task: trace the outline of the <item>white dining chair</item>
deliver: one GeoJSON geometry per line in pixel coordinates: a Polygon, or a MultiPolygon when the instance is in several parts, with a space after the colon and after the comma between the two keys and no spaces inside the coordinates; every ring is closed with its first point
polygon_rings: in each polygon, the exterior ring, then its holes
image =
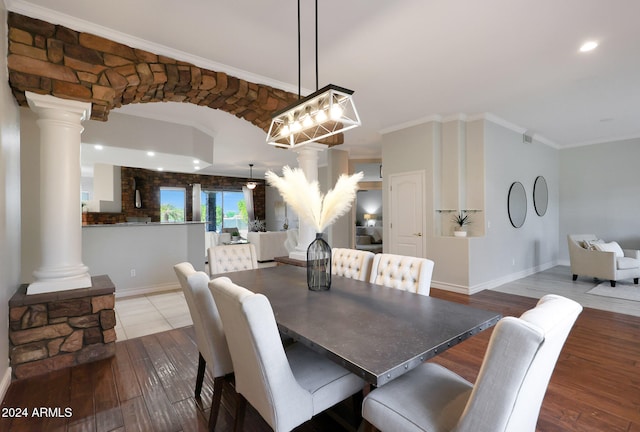
{"type": "Polygon", "coordinates": [[[258,268],[257,254],[253,244],[247,243],[245,244],[223,245],[209,248],[208,253],[209,271],[211,276],[228,272],[254,269],[258,268]]]}
{"type": "Polygon", "coordinates": [[[369,393],[363,403],[363,415],[368,431],[373,426],[382,431],[405,432],[409,431],[432,432],[534,432],[542,401],[560,352],[571,329],[582,309],[575,301],[556,295],[548,295],[541,298],[536,307],[522,314],[520,318],[506,317],[500,320],[493,331],[475,386],[448,369],[434,363],[425,363],[385,385],[369,393]]]}
{"type": "Polygon", "coordinates": [[[254,293],[235,284],[228,277],[220,277],[210,281],[210,288],[218,305],[226,333],[235,372],[236,391],[240,394],[240,401],[237,406],[235,431],[241,430],[247,400],[276,432],[289,431],[330,407],[356,393],[361,392],[365,384],[363,380],[325,357],[297,343],[284,348],[281,342],[273,310],[269,301],[264,295],[254,293]]]}
{"type": "Polygon", "coordinates": [[[346,248],[332,248],[332,259],[331,274],[341,276],[362,281],[368,281],[370,277],[374,256],[372,252],[346,248]]]}
{"type": "Polygon", "coordinates": [[[193,323],[197,348],[199,352],[198,370],[196,380],[195,395],[196,399],[200,398],[205,371],[207,367],[214,378],[214,384],[209,421],[209,430],[213,431],[216,424],[221,402],[221,395],[224,381],[233,371],[233,366],[220,316],[213,297],[208,286],[209,278],[205,272],[197,272],[191,264],[187,262],[175,264],[174,269],[184,293],[193,323]]]}
{"type": "Polygon", "coordinates": [[[428,259],[394,254],[383,253],[381,254],[376,254],[373,261],[370,282],[376,284],[429,296],[430,290],[430,285],[434,266],[434,262],[428,259]]]}

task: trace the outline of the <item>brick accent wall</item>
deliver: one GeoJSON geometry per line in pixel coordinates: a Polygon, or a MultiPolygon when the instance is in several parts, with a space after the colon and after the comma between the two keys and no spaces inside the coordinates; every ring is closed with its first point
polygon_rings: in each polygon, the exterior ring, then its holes
{"type": "MultiPolygon", "coordinates": [[[[62,26],[10,12],[8,16],[8,38],[9,52],[8,56],[9,82],[15,97],[20,105],[27,106],[25,91],[51,95],[67,99],[92,103],[91,119],[106,121],[112,108],[132,103],[161,102],[166,101],[185,102],[222,110],[243,119],[268,132],[273,113],[283,109],[297,100],[297,95],[286,91],[240,79],[222,72],[205,69],[194,65],[138,49],[88,33],[78,32],[62,26]]],[[[344,139],[341,133],[322,141],[329,146],[342,144],[344,139]]]]}
{"type": "MultiPolygon", "coordinates": [[[[242,178],[156,171],[138,168],[122,167],[121,172],[122,198],[122,213],[83,213],[83,224],[103,224],[125,222],[127,217],[151,217],[151,222],[160,222],[160,187],[180,187],[186,189],[186,211],[185,216],[187,220],[192,220],[192,184],[200,182],[202,190],[240,190],[250,179],[242,178]],[[142,209],[134,208],[134,179],[137,179],[137,186],[141,193],[142,209]]],[[[253,190],[254,202],[254,212],[257,219],[264,220],[266,215],[265,200],[265,181],[258,179],[252,179],[260,185],[253,190]]]]}
{"type": "Polygon", "coordinates": [[[92,287],[44,294],[26,295],[27,284],[23,285],[9,301],[9,322],[10,360],[13,378],[18,379],[32,377],[56,370],[109,357],[115,355],[116,325],[114,286],[107,275],[92,277],[92,287]]]}

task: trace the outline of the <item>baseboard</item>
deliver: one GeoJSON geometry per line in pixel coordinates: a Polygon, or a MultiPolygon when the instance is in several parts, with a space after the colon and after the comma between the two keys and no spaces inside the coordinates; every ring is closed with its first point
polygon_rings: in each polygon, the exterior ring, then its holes
{"type": "Polygon", "coordinates": [[[181,289],[180,285],[176,283],[167,283],[158,285],[138,287],[127,289],[118,290],[117,287],[115,294],[116,298],[124,298],[136,296],[146,295],[156,293],[181,289]]]}
{"type": "Polygon", "coordinates": [[[12,372],[12,368],[9,366],[6,370],[0,382],[0,401],[3,401],[7,391],[11,383],[12,372]]]}
{"type": "Polygon", "coordinates": [[[551,268],[560,264],[556,261],[552,261],[544,264],[527,269],[514,273],[509,274],[495,279],[471,286],[458,285],[445,282],[432,281],[431,285],[432,287],[458,293],[470,295],[477,293],[481,291],[498,287],[502,285],[531,275],[551,268]]]}
{"type": "Polygon", "coordinates": [[[445,282],[435,281],[431,280],[431,287],[457,293],[469,295],[469,287],[466,286],[453,284],[445,282]]]}

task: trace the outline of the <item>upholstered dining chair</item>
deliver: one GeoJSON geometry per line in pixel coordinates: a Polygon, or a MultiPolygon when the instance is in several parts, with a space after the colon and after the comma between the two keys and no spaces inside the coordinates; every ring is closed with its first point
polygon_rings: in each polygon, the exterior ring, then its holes
{"type": "Polygon", "coordinates": [[[332,261],[331,274],[341,276],[362,281],[368,281],[370,277],[374,256],[373,252],[344,248],[332,248],[332,261]]]}
{"type": "Polygon", "coordinates": [[[493,332],[475,385],[436,363],[424,363],[408,373],[369,393],[363,403],[363,415],[368,430],[373,426],[383,431],[460,432],[534,432],[546,389],[560,352],[570,331],[582,308],[578,303],[558,295],[545,295],[536,306],[519,317],[505,317],[499,321],[493,332]]]}
{"type": "Polygon", "coordinates": [[[209,248],[208,253],[209,271],[211,276],[222,273],[245,270],[254,269],[258,268],[257,256],[254,244],[247,243],[245,244],[223,245],[209,248]]]}
{"type": "Polygon", "coordinates": [[[234,367],[236,390],[240,395],[237,406],[235,431],[241,430],[247,400],[276,432],[289,431],[330,407],[356,393],[361,392],[365,384],[363,380],[330,360],[297,343],[284,348],[281,342],[274,314],[268,299],[263,294],[256,294],[235,284],[228,277],[220,277],[211,281],[209,285],[220,311],[234,367]]]}
{"type": "Polygon", "coordinates": [[[369,282],[376,284],[429,296],[430,291],[430,285],[434,266],[434,262],[428,259],[385,253],[375,255],[369,282]]]}
{"type": "Polygon", "coordinates": [[[220,316],[213,297],[208,287],[209,277],[203,272],[197,272],[191,264],[187,262],[175,264],[174,269],[183,290],[194,326],[196,342],[199,352],[199,360],[195,391],[195,397],[200,398],[205,371],[207,367],[214,378],[214,384],[209,422],[209,430],[214,431],[221,402],[221,395],[224,381],[233,371],[233,366],[220,316]]]}

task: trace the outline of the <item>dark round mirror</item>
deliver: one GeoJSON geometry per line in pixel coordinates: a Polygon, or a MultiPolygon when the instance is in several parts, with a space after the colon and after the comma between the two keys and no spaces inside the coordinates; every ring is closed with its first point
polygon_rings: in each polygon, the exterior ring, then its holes
{"type": "Polygon", "coordinates": [[[527,202],[525,189],[521,182],[513,182],[509,190],[508,199],[508,212],[510,221],[513,227],[520,228],[525,222],[527,210],[527,202]]]}
{"type": "Polygon", "coordinates": [[[538,176],[534,182],[533,195],[533,199],[535,211],[538,216],[542,216],[546,213],[548,204],[548,189],[546,181],[543,176],[538,176]]]}

